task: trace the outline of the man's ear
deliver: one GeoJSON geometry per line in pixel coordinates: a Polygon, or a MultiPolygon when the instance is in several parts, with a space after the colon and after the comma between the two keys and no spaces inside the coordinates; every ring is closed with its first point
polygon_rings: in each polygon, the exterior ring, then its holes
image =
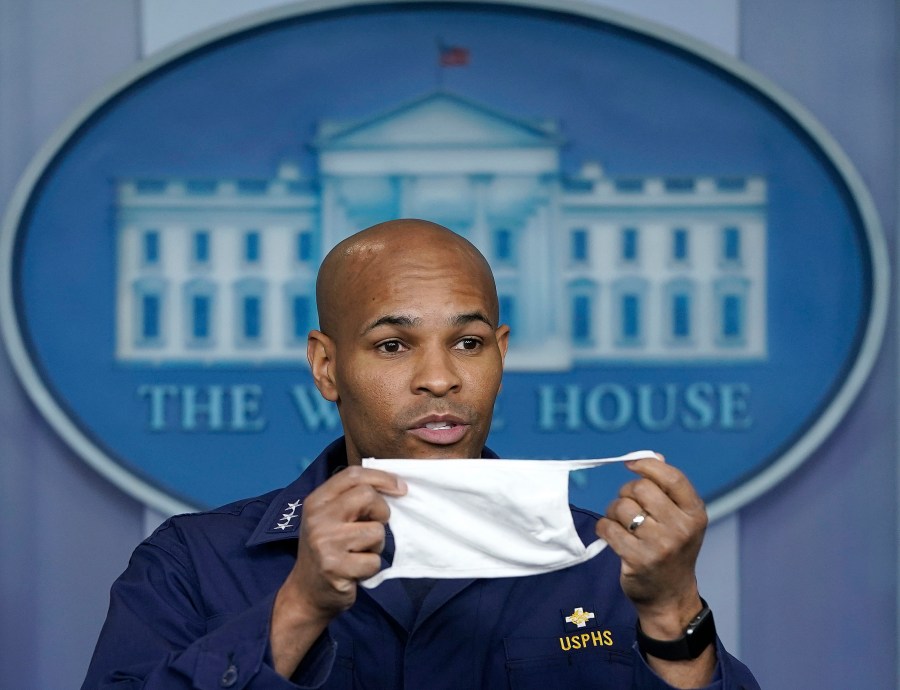
{"type": "Polygon", "coordinates": [[[501,325],[496,329],[495,334],[500,352],[501,356],[501,363],[505,362],[505,357],[508,349],[510,329],[508,325],[501,325]]]}
{"type": "Polygon", "coordinates": [[[337,402],[339,398],[336,381],[334,375],[334,343],[327,335],[317,330],[311,330],[308,336],[307,356],[314,382],[321,395],[328,401],[337,402]]]}

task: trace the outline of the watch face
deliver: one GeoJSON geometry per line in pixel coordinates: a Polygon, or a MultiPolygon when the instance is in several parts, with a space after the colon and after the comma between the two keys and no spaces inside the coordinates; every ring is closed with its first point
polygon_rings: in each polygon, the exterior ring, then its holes
{"type": "Polygon", "coordinates": [[[705,604],[703,609],[700,613],[689,625],[685,632],[685,638],[687,645],[688,658],[693,659],[697,657],[714,641],[716,633],[713,616],[711,611],[705,604]]]}
{"type": "Polygon", "coordinates": [[[703,622],[706,618],[711,616],[711,611],[706,605],[704,608],[688,625],[685,632],[686,635],[692,635],[703,622]]]}

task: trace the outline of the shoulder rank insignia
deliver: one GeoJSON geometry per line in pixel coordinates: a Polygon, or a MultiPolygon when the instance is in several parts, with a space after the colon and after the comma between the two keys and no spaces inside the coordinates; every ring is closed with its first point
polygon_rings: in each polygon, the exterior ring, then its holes
{"type": "Polygon", "coordinates": [[[286,503],[282,509],[281,517],[275,523],[267,532],[295,532],[299,526],[299,520],[294,520],[299,517],[298,510],[302,504],[301,500],[286,503]]]}

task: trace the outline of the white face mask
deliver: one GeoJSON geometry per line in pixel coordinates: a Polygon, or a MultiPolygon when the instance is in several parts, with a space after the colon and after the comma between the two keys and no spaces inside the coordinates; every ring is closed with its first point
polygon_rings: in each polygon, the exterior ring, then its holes
{"type": "Polygon", "coordinates": [[[568,472],[611,463],[658,456],[650,451],[639,451],[615,458],[564,461],[484,459],[363,459],[362,466],[387,471],[400,477],[407,483],[408,493],[400,497],[385,496],[391,511],[389,524],[395,540],[395,552],[392,566],[361,582],[364,587],[373,588],[388,578],[479,578],[524,576],[562,569],[585,561],[600,553],[607,543],[599,539],[585,547],[575,528],[568,503],[568,472]]]}

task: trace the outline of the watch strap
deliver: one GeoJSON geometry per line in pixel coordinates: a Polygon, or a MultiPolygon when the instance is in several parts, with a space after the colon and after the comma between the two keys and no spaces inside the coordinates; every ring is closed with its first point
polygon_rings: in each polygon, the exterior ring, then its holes
{"type": "Polygon", "coordinates": [[[638,620],[637,627],[637,641],[641,652],[663,660],[674,661],[679,661],[696,659],[715,640],[716,632],[713,616],[711,611],[705,600],[701,598],[702,610],[688,624],[682,636],[678,639],[662,641],[650,637],[643,633],[638,620]]]}

